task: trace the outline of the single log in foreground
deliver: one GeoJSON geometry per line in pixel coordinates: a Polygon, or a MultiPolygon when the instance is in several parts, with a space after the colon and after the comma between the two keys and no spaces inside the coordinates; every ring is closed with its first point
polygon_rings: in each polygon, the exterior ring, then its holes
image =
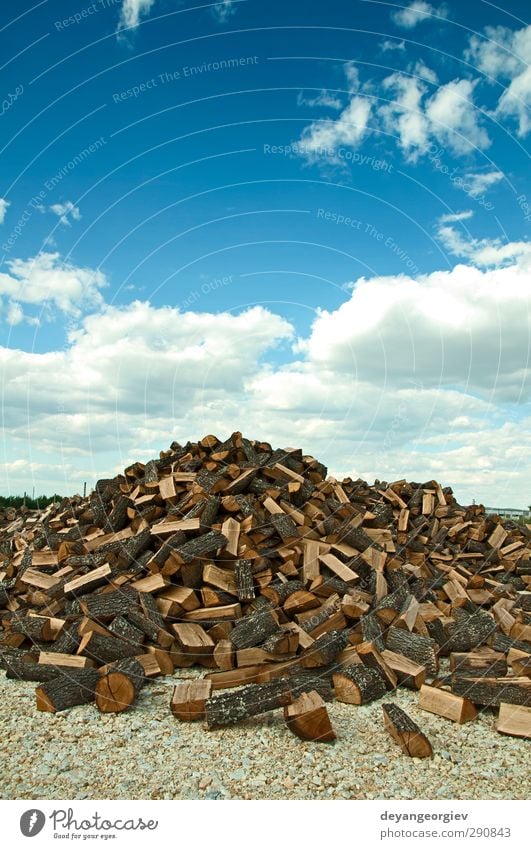
{"type": "Polygon", "coordinates": [[[531,679],[526,677],[514,678],[476,678],[466,677],[462,678],[452,677],[452,690],[456,693],[464,696],[475,704],[486,706],[497,706],[504,702],[506,703],[527,706],[531,706],[531,679]]]}
{"type": "Polygon", "coordinates": [[[203,720],[205,717],[205,705],[207,700],[211,697],[212,689],[212,682],[204,680],[194,681],[181,681],[174,689],[170,705],[170,708],[173,714],[182,721],[188,721],[203,720]]]}
{"type": "Polygon", "coordinates": [[[97,670],[88,669],[84,670],[73,670],[37,687],[36,692],[36,704],[38,711],[57,712],[80,704],[84,704],[94,700],[95,696],[95,688],[99,678],[97,670]]]}
{"type": "Polygon", "coordinates": [[[205,709],[207,725],[210,729],[235,723],[244,719],[290,704],[293,700],[292,693],[288,683],[285,679],[258,685],[249,685],[233,693],[224,693],[206,700],[205,709]]]}
{"type": "Polygon", "coordinates": [[[419,707],[424,710],[431,712],[461,724],[472,720],[477,717],[477,710],[472,702],[466,698],[444,690],[426,685],[422,685],[420,692],[419,707]]]}
{"type": "Polygon", "coordinates": [[[95,700],[97,708],[102,712],[120,712],[132,706],[139,692],[145,684],[145,676],[142,664],[134,658],[126,658],[112,665],[96,684],[95,693],[95,700]]]}
{"type": "Polygon", "coordinates": [[[527,739],[531,739],[531,708],[526,706],[503,703],[500,703],[499,715],[495,725],[496,729],[499,733],[520,737],[527,739]]]}
{"type": "Polygon", "coordinates": [[[403,752],[411,757],[417,757],[421,758],[432,757],[433,753],[432,747],[428,739],[414,722],[403,710],[393,703],[387,703],[382,705],[385,726],[395,741],[402,748],[403,752]]]}
{"type": "Polygon", "coordinates": [[[319,742],[329,742],[334,740],[336,736],[331,724],[325,703],[319,694],[315,690],[302,694],[291,704],[284,707],[284,718],[289,729],[297,736],[304,740],[319,742]]]}

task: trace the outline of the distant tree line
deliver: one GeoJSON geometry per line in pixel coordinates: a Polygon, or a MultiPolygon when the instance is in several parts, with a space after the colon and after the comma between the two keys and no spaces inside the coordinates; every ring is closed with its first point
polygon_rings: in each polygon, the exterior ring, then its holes
{"type": "Polygon", "coordinates": [[[59,502],[63,499],[63,496],[56,494],[49,496],[41,495],[33,499],[27,496],[0,496],[0,510],[6,510],[10,508],[19,508],[24,504],[30,509],[43,509],[54,501],[59,502]]]}

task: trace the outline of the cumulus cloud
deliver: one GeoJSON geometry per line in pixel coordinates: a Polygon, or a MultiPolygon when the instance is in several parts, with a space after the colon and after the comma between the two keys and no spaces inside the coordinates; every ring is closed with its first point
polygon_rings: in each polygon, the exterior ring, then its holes
{"type": "Polygon", "coordinates": [[[473,101],[473,93],[477,82],[463,79],[456,79],[440,87],[426,105],[426,116],[430,123],[432,133],[441,143],[445,144],[458,154],[470,153],[475,148],[482,150],[489,146],[490,141],[486,131],[480,125],[478,121],[478,114],[473,101]]]}
{"type": "Polygon", "coordinates": [[[465,54],[467,60],[475,64],[477,68],[489,77],[509,82],[498,101],[495,112],[496,116],[513,118],[517,123],[517,131],[520,136],[526,136],[531,130],[530,110],[531,106],[531,25],[515,31],[503,26],[485,28],[483,36],[475,35],[470,38],[469,46],[465,54]]]}
{"type": "Polygon", "coordinates": [[[400,51],[405,51],[406,49],[405,40],[399,40],[401,41],[395,40],[386,39],[379,44],[381,52],[400,51]]]}
{"type": "Polygon", "coordinates": [[[49,210],[59,217],[61,224],[67,226],[71,226],[71,220],[77,221],[81,219],[81,214],[79,208],[70,201],[67,201],[63,203],[57,203],[50,206],[49,210]]]}
{"type": "Polygon", "coordinates": [[[120,15],[118,27],[119,30],[127,28],[135,28],[139,25],[141,18],[148,15],[156,0],[123,0],[120,15]]]}
{"type": "Polygon", "coordinates": [[[3,224],[7,210],[10,205],[10,203],[6,200],[4,198],[0,198],[0,224],[3,224]]]}
{"type": "Polygon", "coordinates": [[[368,129],[368,122],[371,110],[371,102],[365,97],[354,95],[336,121],[330,120],[315,121],[303,130],[300,141],[302,153],[309,162],[317,161],[323,154],[327,156],[329,161],[336,161],[336,154],[339,148],[343,146],[352,148],[358,146],[367,133],[368,129]]]}
{"type": "Polygon", "coordinates": [[[504,179],[503,173],[497,170],[475,173],[470,173],[465,176],[464,180],[467,185],[467,194],[474,198],[481,196],[492,187],[504,179]]]}
{"type": "Polygon", "coordinates": [[[62,259],[58,253],[40,253],[33,258],[25,260],[15,259],[6,262],[10,273],[0,273],[0,299],[3,295],[13,304],[26,304],[40,307],[49,312],[55,309],[69,316],[80,317],[82,310],[100,306],[103,302],[100,290],[106,285],[106,277],[101,271],[76,266],[62,259]]]}
{"type": "Polygon", "coordinates": [[[446,17],[447,13],[444,7],[436,7],[424,0],[413,0],[413,2],[397,11],[392,13],[391,17],[396,24],[403,28],[410,29],[414,28],[417,24],[431,17],[446,17]]]}
{"type": "Polygon", "coordinates": [[[454,215],[445,215],[440,218],[437,233],[438,237],[444,246],[451,254],[469,260],[482,267],[506,265],[517,260],[520,267],[529,270],[531,266],[531,243],[526,241],[504,242],[500,239],[477,239],[467,233],[463,234],[450,224],[471,218],[471,213],[461,213],[454,215]]]}

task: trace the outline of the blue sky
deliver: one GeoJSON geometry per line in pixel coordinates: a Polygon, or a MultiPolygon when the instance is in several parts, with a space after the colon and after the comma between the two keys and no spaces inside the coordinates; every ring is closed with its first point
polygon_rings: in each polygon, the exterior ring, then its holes
{"type": "Polygon", "coordinates": [[[24,0],[0,10],[2,93],[0,151],[0,356],[3,438],[0,459],[0,493],[56,489],[70,493],[136,458],[148,458],[172,442],[237,429],[280,445],[296,443],[318,456],[338,475],[425,480],[436,478],[453,487],[461,500],[516,507],[529,504],[529,337],[531,188],[528,183],[531,91],[531,32],[524,2],[505,2],[503,10],[481,0],[466,3],[331,1],[323,4],[248,1],[208,4],[159,0],[24,0]]]}

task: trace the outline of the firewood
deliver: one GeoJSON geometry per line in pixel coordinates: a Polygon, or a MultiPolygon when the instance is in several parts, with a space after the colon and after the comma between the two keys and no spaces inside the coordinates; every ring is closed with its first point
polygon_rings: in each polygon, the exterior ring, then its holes
{"type": "Polygon", "coordinates": [[[205,702],[205,710],[207,726],[210,729],[231,724],[256,715],[290,704],[293,700],[291,691],[286,681],[283,679],[265,684],[251,684],[233,693],[226,693],[212,697],[205,702]]]}
{"type": "Polygon", "coordinates": [[[233,630],[230,635],[230,640],[237,649],[252,647],[257,645],[262,642],[275,632],[278,628],[278,620],[272,609],[265,608],[242,618],[237,621],[233,630]]]}
{"type": "Polygon", "coordinates": [[[337,700],[345,703],[359,705],[368,703],[385,695],[387,689],[385,680],[377,669],[368,667],[363,664],[353,664],[334,673],[332,677],[334,689],[337,700]]]}
{"type": "Polygon", "coordinates": [[[420,729],[406,713],[394,703],[387,703],[382,705],[382,709],[384,714],[384,723],[386,728],[395,741],[402,749],[405,754],[411,757],[415,757],[424,758],[433,756],[433,752],[432,747],[428,739],[420,729]]]}
{"type": "Polygon", "coordinates": [[[333,661],[348,644],[348,638],[344,631],[339,631],[335,630],[322,635],[316,639],[310,648],[306,649],[301,658],[301,665],[305,668],[312,668],[325,666],[333,662],[333,661]]]}
{"type": "Polygon", "coordinates": [[[105,713],[110,712],[115,713],[123,711],[132,706],[140,690],[144,686],[145,676],[142,664],[134,658],[128,658],[119,661],[107,668],[106,672],[97,682],[95,688],[95,702],[99,711],[105,713]]]}
{"type": "Polygon", "coordinates": [[[77,595],[83,595],[107,583],[112,571],[109,564],[105,564],[88,573],[73,579],[64,585],[63,590],[65,597],[77,595]]]}
{"type": "Polygon", "coordinates": [[[69,670],[67,674],[58,676],[36,688],[36,710],[52,712],[57,712],[81,704],[85,704],[94,700],[96,684],[99,680],[99,673],[92,669],[84,669],[80,670],[69,670]]]}
{"type": "Polygon", "coordinates": [[[495,726],[496,730],[500,733],[528,739],[531,739],[531,707],[529,707],[501,702],[499,706],[499,714],[495,726]]]}
{"type": "Polygon", "coordinates": [[[382,655],[372,643],[368,642],[363,642],[356,646],[356,650],[359,657],[364,665],[377,670],[386,683],[387,689],[391,690],[396,688],[398,681],[397,675],[389,666],[382,655]]]}
{"type": "Polygon", "coordinates": [[[302,693],[292,704],[284,706],[284,716],[287,726],[295,735],[304,740],[319,742],[329,742],[337,738],[332,727],[325,703],[319,694],[314,690],[307,693],[302,693]]]}
{"type": "Polygon", "coordinates": [[[459,677],[455,675],[452,678],[452,691],[467,698],[475,704],[486,706],[499,706],[502,702],[516,705],[531,706],[531,680],[526,677],[487,678],[459,677]]]}
{"type": "Polygon", "coordinates": [[[252,562],[249,560],[237,560],[234,567],[237,591],[237,595],[240,602],[251,601],[255,596],[254,580],[252,570],[252,562]]]}
{"type": "Polygon", "coordinates": [[[386,649],[381,653],[382,657],[387,665],[395,674],[400,685],[413,689],[420,689],[426,678],[426,667],[415,663],[408,658],[386,649]]]}
{"type": "Polygon", "coordinates": [[[460,724],[473,720],[477,717],[477,710],[472,702],[468,699],[450,692],[434,687],[426,685],[422,685],[420,690],[419,707],[424,710],[431,712],[460,724]]]}
{"type": "Polygon", "coordinates": [[[139,647],[115,637],[109,636],[104,636],[93,631],[90,631],[83,636],[76,654],[91,658],[100,664],[116,661],[124,658],[131,657],[139,653],[139,647]]]}
{"type": "Polygon", "coordinates": [[[231,670],[234,666],[234,649],[233,645],[229,639],[222,639],[217,642],[213,651],[213,657],[217,667],[221,670],[231,670]]]}
{"type": "Polygon", "coordinates": [[[408,658],[418,664],[424,666],[429,674],[436,675],[438,670],[438,655],[435,642],[434,640],[391,626],[387,632],[386,641],[386,646],[389,650],[408,658]]]}
{"type": "Polygon", "coordinates": [[[211,697],[212,689],[212,682],[207,680],[199,680],[197,681],[185,681],[178,683],[174,689],[170,704],[170,708],[173,714],[182,721],[190,721],[203,720],[205,717],[205,705],[207,700],[211,697]]]}

